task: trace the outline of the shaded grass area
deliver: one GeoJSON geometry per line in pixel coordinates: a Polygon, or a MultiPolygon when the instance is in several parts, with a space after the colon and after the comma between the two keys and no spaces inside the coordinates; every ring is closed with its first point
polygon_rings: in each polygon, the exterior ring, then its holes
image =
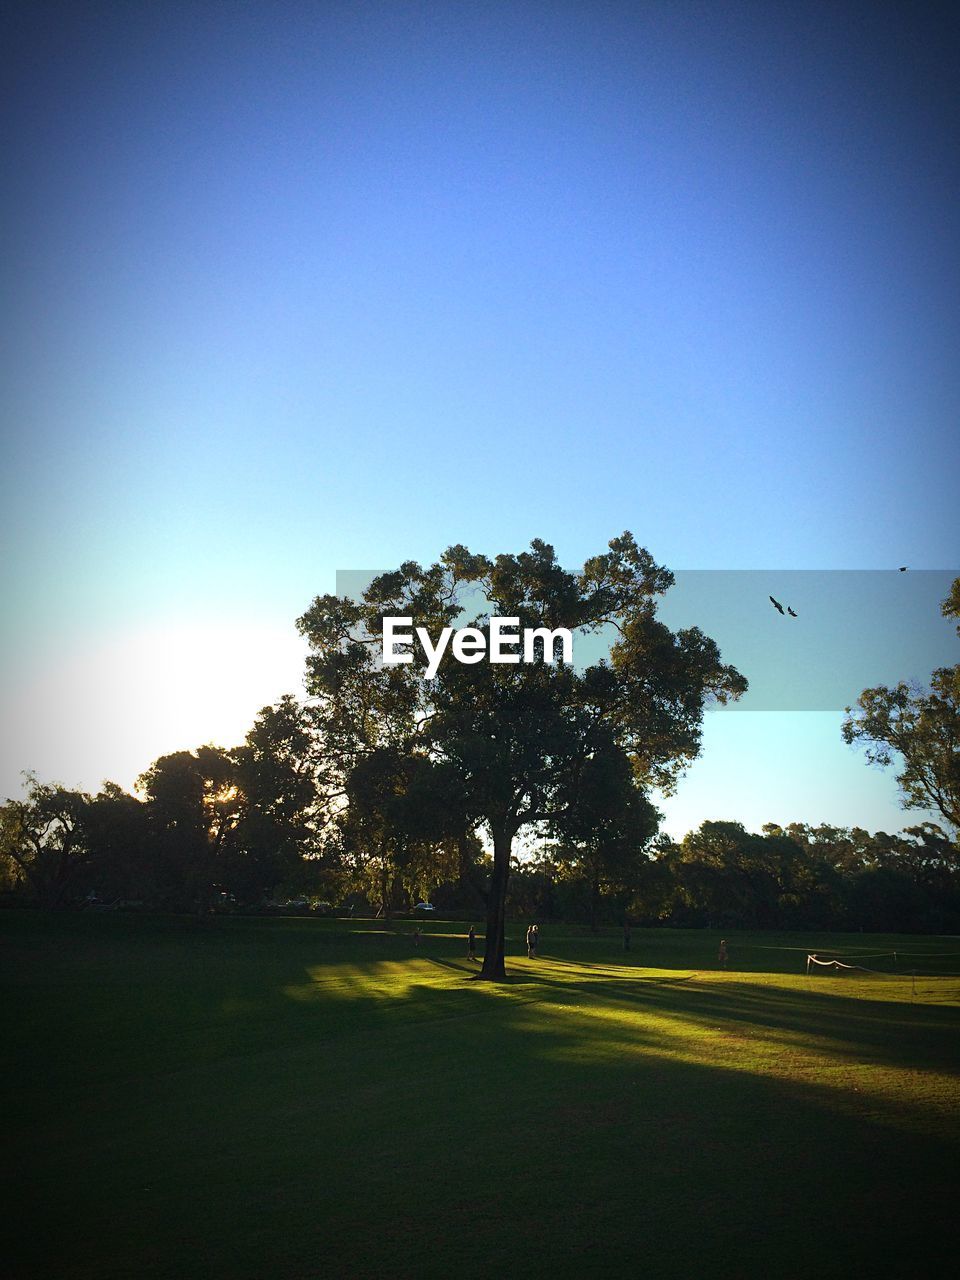
{"type": "Polygon", "coordinates": [[[953,976],[960,939],[730,935],[731,971],[716,972],[716,935],[694,931],[636,931],[626,955],[618,937],[549,929],[536,963],[521,956],[521,928],[513,926],[508,985],[473,982],[460,926],[429,920],[419,949],[407,921],[395,933],[374,922],[4,915],[1,919],[8,1255],[17,1276],[107,1277],[436,1276],[496,1268],[526,1276],[778,1277],[924,1274],[952,1248],[958,1147],[960,980],[953,976]],[[892,951],[932,955],[923,975],[804,975],[806,950],[849,956],[892,951]]]}

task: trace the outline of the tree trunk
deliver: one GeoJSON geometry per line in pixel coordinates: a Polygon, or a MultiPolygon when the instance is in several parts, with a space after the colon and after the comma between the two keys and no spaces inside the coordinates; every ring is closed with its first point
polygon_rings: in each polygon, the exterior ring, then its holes
{"type": "Polygon", "coordinates": [[[506,978],[504,958],[505,954],[505,900],[510,871],[510,861],[512,846],[512,836],[505,827],[495,827],[493,831],[494,843],[494,862],[488,894],[486,932],[483,963],[478,978],[491,981],[502,981],[506,978]]]}

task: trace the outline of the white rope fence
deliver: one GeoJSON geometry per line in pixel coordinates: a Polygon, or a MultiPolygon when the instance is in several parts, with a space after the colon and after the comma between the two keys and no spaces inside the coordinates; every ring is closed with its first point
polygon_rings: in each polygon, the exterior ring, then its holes
{"type": "Polygon", "coordinates": [[[914,967],[899,968],[901,960],[908,965],[922,959],[953,960],[960,958],[960,953],[922,952],[891,952],[849,955],[846,960],[831,958],[824,959],[815,953],[808,953],[806,959],[806,973],[808,977],[818,968],[830,970],[835,973],[842,971],[857,972],[887,978],[900,978],[911,977],[911,990],[910,999],[911,1005],[917,995],[917,980],[920,975],[920,970],[914,967]],[[862,960],[872,959],[876,960],[893,958],[894,970],[877,970],[855,962],[862,960]]]}
{"type": "MultiPolygon", "coordinates": [[[[812,966],[831,969],[835,972],[840,970],[855,971],[881,977],[911,976],[911,1004],[916,996],[916,982],[918,974],[916,969],[901,971],[894,973],[872,969],[856,964],[843,962],[836,959],[821,959],[815,954],[811,953],[807,955],[806,974],[810,975],[812,966]]],[[[875,959],[892,957],[896,966],[898,958],[896,952],[890,952],[856,957],[858,959],[875,959]]]]}
{"type": "Polygon", "coordinates": [[[941,961],[948,961],[960,958],[960,952],[912,952],[892,951],[880,953],[849,954],[844,961],[835,958],[823,959],[815,953],[808,953],[806,959],[806,971],[809,976],[812,966],[831,968],[835,971],[842,969],[855,970],[877,974],[881,976],[891,976],[891,971],[887,970],[882,971],[865,966],[858,962],[870,959],[885,959],[892,958],[895,971],[902,974],[919,973],[919,969],[899,968],[902,961],[908,966],[913,962],[929,959],[941,961]]]}
{"type": "MultiPolygon", "coordinates": [[[[889,971],[876,970],[859,964],[846,963],[836,959],[823,960],[814,954],[807,954],[806,971],[808,977],[811,972],[811,966],[817,966],[839,970],[854,970],[874,974],[878,976],[889,976],[889,971]]],[[[856,957],[858,959],[874,959],[892,957],[896,966],[897,962],[897,952],[890,952],[856,957]]]]}

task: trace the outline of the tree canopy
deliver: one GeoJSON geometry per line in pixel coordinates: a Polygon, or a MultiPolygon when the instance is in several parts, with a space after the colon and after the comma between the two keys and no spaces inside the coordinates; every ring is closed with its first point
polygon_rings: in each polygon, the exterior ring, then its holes
{"type": "Polygon", "coordinates": [[[656,601],[672,584],[673,576],[626,532],[574,573],[561,568],[550,545],[535,539],[528,551],[489,558],[454,545],[427,569],[412,561],[376,578],[357,602],[329,595],[316,598],[297,625],[310,644],[306,686],[315,699],[326,745],[337,757],[345,792],[352,774],[373,751],[387,748],[445,765],[455,779],[463,823],[484,829],[493,847],[493,864],[487,896],[486,949],[481,977],[504,978],[504,910],[515,839],[527,829],[566,835],[600,776],[624,778],[639,797],[654,785],[668,790],[700,749],[702,715],[708,701],[737,697],[747,688],[743,675],[722,661],[717,645],[696,627],[674,633],[656,618],[656,601]],[[566,628],[577,634],[607,632],[612,636],[609,657],[579,669],[539,649],[533,662],[510,664],[442,662],[431,677],[423,650],[413,646],[408,664],[385,666],[379,653],[385,617],[403,617],[426,629],[435,643],[444,626],[471,625],[489,641],[491,617],[516,619],[519,628],[566,628]]]}
{"type": "MultiPolygon", "coordinates": [[[[897,776],[904,809],[936,809],[955,832],[960,830],[960,664],[936,669],[931,675],[929,691],[902,681],[893,687],[879,686],[862,691],[855,710],[847,706],[842,731],[846,743],[864,745],[868,763],[887,767],[899,756],[903,766],[897,776]]],[[[956,579],[942,607],[943,616],[960,618],[960,579],[956,579]]]]}
{"type": "Polygon", "coordinates": [[[84,817],[91,803],[91,797],[85,793],[68,789],[58,784],[43,784],[32,774],[27,774],[25,798],[8,800],[0,809],[0,853],[16,867],[18,873],[27,883],[35,900],[44,907],[56,907],[67,901],[90,858],[89,848],[83,838],[84,817]]]}

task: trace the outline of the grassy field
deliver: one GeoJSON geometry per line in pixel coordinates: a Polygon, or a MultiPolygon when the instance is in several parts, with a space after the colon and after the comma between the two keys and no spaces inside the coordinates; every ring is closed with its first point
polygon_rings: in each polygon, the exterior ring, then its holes
{"type": "Polygon", "coordinates": [[[0,913],[4,1023],[4,1271],[16,1277],[257,1277],[612,1276],[744,1278],[927,1276],[954,1254],[959,1126],[960,938],[728,934],[731,968],[718,973],[716,933],[635,930],[629,955],[616,936],[547,927],[536,963],[522,956],[520,925],[509,928],[509,985],[472,983],[461,926],[431,920],[418,950],[404,921],[394,933],[368,921],[139,918],[0,913]],[[810,950],[890,972],[804,972],[810,950]]]}

